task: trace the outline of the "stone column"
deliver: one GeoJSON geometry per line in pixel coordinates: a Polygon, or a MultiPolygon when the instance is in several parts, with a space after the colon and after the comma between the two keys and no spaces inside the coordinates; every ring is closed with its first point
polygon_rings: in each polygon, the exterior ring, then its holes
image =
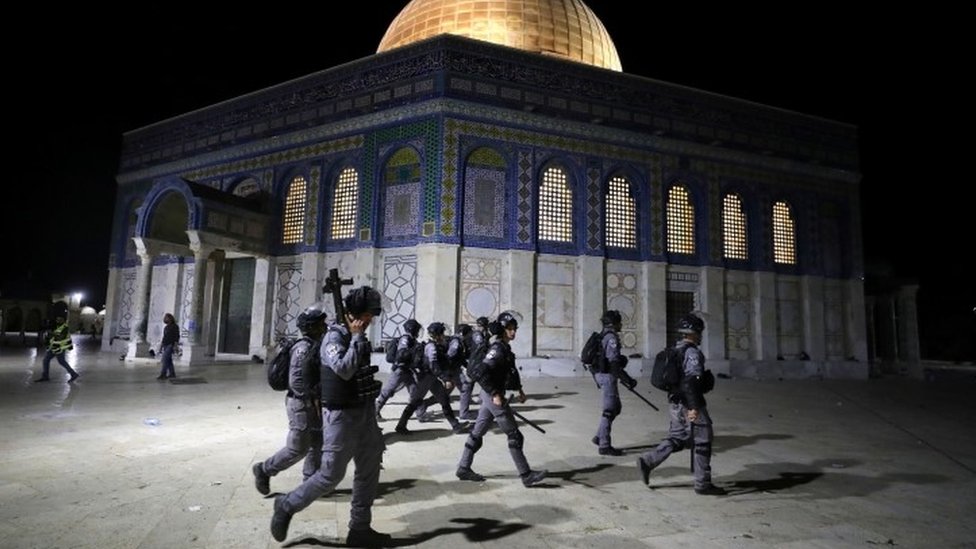
{"type": "Polygon", "coordinates": [[[906,285],[899,287],[896,295],[898,315],[897,320],[897,326],[899,346],[898,360],[906,366],[909,374],[912,378],[921,379],[925,376],[921,362],[918,330],[917,307],[916,297],[918,289],[918,285],[906,285]]]}
{"type": "MultiPolygon", "coordinates": [[[[854,279],[847,282],[845,290],[846,294],[844,301],[845,328],[847,334],[846,351],[856,360],[862,362],[868,362],[867,346],[865,298],[863,281],[854,279]]],[[[877,334],[873,334],[875,339],[872,343],[874,347],[876,361],[878,351],[876,339],[877,334]]],[[[871,326],[876,326],[874,318],[871,326]]]]}
{"type": "Polygon", "coordinates": [[[268,258],[256,257],[255,262],[255,272],[254,287],[252,299],[251,333],[249,345],[249,355],[266,359],[268,351],[271,346],[273,329],[272,314],[273,309],[272,305],[274,297],[275,265],[273,261],[268,258]]]}
{"type": "Polygon", "coordinates": [[[675,343],[667,341],[667,264],[658,262],[646,262],[643,266],[643,292],[646,297],[644,328],[647,335],[645,339],[643,354],[653,360],[657,353],[666,346],[675,343]]]}
{"type": "Polygon", "coordinates": [[[192,286],[190,293],[190,301],[188,309],[188,318],[183,319],[187,333],[187,340],[183,345],[183,354],[182,361],[189,364],[199,363],[205,354],[206,346],[203,332],[206,321],[204,314],[205,289],[207,277],[208,258],[212,250],[196,243],[191,246],[194,256],[194,268],[192,286]]]}
{"type": "Polygon", "coordinates": [[[807,353],[812,361],[826,361],[825,315],[823,278],[818,276],[802,276],[800,280],[801,306],[803,313],[803,351],[807,353]]]}
{"type": "Polygon", "coordinates": [[[702,341],[702,349],[708,360],[717,362],[727,360],[726,339],[725,290],[725,269],[717,267],[702,267],[701,272],[700,287],[701,311],[707,324],[702,341]]]}
{"type": "Polygon", "coordinates": [[[443,322],[452,329],[458,316],[457,300],[458,292],[459,246],[450,244],[423,244],[417,246],[417,270],[416,319],[430,319],[443,322]]]}
{"type": "Polygon", "coordinates": [[[776,275],[768,272],[754,272],[754,280],[755,296],[753,300],[755,327],[756,359],[763,361],[775,361],[778,353],[777,319],[776,284],[776,275]]]}
{"type": "MultiPolygon", "coordinates": [[[[116,302],[119,291],[119,276],[121,268],[111,266],[108,270],[108,280],[106,290],[106,296],[105,309],[106,313],[103,324],[103,330],[101,336],[101,351],[112,351],[112,338],[117,330],[113,325],[116,321],[116,302]]],[[[2,326],[0,326],[0,335],[2,335],[2,326]]]]}
{"type": "Polygon", "coordinates": [[[133,324],[130,331],[130,339],[126,359],[148,357],[149,345],[146,339],[148,322],[149,297],[154,256],[140,239],[136,239],[137,254],[140,259],[140,265],[137,272],[136,299],[133,312],[133,324]]]}
{"type": "Polygon", "coordinates": [[[535,337],[536,255],[535,251],[512,250],[508,251],[508,269],[503,269],[501,302],[499,310],[514,309],[523,315],[523,321],[520,323],[516,339],[512,344],[513,351],[517,357],[527,357],[535,355],[535,337]]]}
{"type": "Polygon", "coordinates": [[[576,275],[576,281],[577,295],[574,337],[574,353],[570,356],[577,356],[586,342],[591,332],[603,330],[600,319],[606,308],[606,277],[604,257],[584,256],[577,256],[576,275]]]}

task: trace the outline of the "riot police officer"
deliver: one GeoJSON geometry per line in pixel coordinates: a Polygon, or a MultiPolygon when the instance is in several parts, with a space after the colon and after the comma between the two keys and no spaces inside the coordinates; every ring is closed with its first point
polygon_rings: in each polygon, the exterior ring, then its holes
{"type": "Polygon", "coordinates": [[[363,286],[350,292],[345,299],[345,325],[337,323],[331,326],[321,345],[321,395],[323,411],[324,438],[321,468],[294,490],[276,498],[270,528],[275,541],[284,541],[292,516],[335,488],[345,475],[349,462],[353,461],[355,465],[347,546],[382,546],[390,542],[391,536],[377,532],[371,528],[371,510],[376,494],[385,445],[376,418],[374,401],[379,389],[371,376],[376,367],[369,365],[371,346],[366,336],[366,331],[374,317],[381,313],[381,297],[376,290],[368,286],[363,286]]]}
{"type": "Polygon", "coordinates": [[[256,489],[265,496],[270,492],[270,478],[293,465],[304,457],[303,478],[307,479],[319,469],[322,455],[322,419],[320,405],[320,370],[319,350],[322,337],[325,331],[326,313],[321,303],[314,303],[300,313],[297,319],[297,325],[303,337],[294,343],[289,351],[288,389],[285,402],[289,428],[285,446],[263,462],[255,463],[252,467],[256,489]]]}
{"type": "Polygon", "coordinates": [[[413,363],[415,346],[421,343],[417,340],[421,327],[419,322],[412,318],[403,323],[404,334],[397,340],[396,359],[391,368],[391,373],[384,384],[375,402],[377,419],[381,420],[381,410],[387,401],[401,388],[406,387],[409,394],[417,384],[413,363]]]}
{"type": "Polygon", "coordinates": [[[458,415],[462,420],[476,419],[477,415],[469,409],[471,400],[472,384],[466,373],[466,368],[468,364],[469,346],[472,342],[472,335],[473,331],[470,325],[462,323],[457,326],[456,334],[447,339],[446,357],[450,365],[450,378],[454,385],[459,391],[459,406],[458,415]]]}
{"type": "Polygon", "coordinates": [[[726,491],[712,483],[710,462],[713,437],[712,421],[707,410],[704,395],[715,381],[705,369],[705,358],[699,348],[704,327],[704,320],[693,314],[688,314],[679,321],[678,332],[682,334],[682,339],[674,346],[683,356],[683,368],[681,381],[677,390],[668,393],[670,422],[668,436],[658,446],[639,457],[637,463],[645,486],[649,481],[650,472],[674,453],[681,450],[691,444],[695,492],[700,495],[725,495],[726,491]]]}
{"type": "Polygon", "coordinates": [[[601,359],[592,365],[595,379],[602,392],[602,411],[596,434],[591,441],[599,447],[598,451],[600,455],[620,456],[623,452],[611,445],[611,430],[614,419],[620,414],[622,407],[618,387],[618,380],[632,389],[637,383],[626,371],[627,357],[621,354],[618,332],[621,328],[622,318],[618,310],[607,310],[600,319],[603,326],[601,359]]]}
{"type": "Polygon", "coordinates": [[[515,339],[518,326],[518,321],[512,312],[507,311],[500,314],[497,320],[488,326],[492,336],[489,349],[484,359],[477,365],[472,364],[468,374],[480,384],[482,404],[474,427],[466,440],[456,474],[460,480],[483,481],[484,477],[471,469],[474,457],[483,444],[483,437],[495,422],[506,435],[510,453],[524,486],[529,487],[541,482],[547,475],[547,470],[531,470],[523,451],[524,437],[518,428],[505,395],[506,387],[514,387],[518,392],[517,399],[523,403],[526,397],[521,387],[521,380],[515,365],[515,357],[509,343],[515,339]]]}
{"type": "Polygon", "coordinates": [[[445,418],[451,426],[454,434],[462,434],[466,432],[468,424],[459,422],[451,407],[449,393],[454,389],[452,367],[446,357],[445,338],[446,326],[440,322],[432,322],[427,328],[429,339],[425,344],[421,369],[417,375],[417,383],[410,395],[410,401],[403,411],[395,430],[398,434],[409,434],[410,432],[406,425],[409,418],[422,403],[427,391],[431,392],[440,404],[445,418]]]}

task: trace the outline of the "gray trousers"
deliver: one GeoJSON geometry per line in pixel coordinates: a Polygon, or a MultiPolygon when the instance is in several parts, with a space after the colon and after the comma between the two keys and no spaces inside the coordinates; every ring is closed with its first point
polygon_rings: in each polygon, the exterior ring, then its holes
{"type": "Polygon", "coordinates": [[[333,491],[338,483],[344,478],[349,462],[353,460],[355,467],[353,482],[349,529],[365,529],[371,525],[371,508],[376,495],[385,444],[376,420],[374,402],[370,400],[360,407],[337,410],[323,409],[323,430],[324,440],[320,469],[295,489],[286,495],[282,507],[284,511],[293,514],[300,511],[322,496],[333,491]]]}
{"type": "Polygon", "coordinates": [[[407,388],[408,392],[412,392],[416,384],[416,378],[413,371],[409,367],[401,366],[392,370],[390,375],[384,383],[375,403],[377,412],[381,411],[386,402],[398,391],[402,388],[407,388]]]}
{"type": "Polygon", "coordinates": [[[484,434],[490,429],[493,423],[497,423],[500,430],[505,433],[508,439],[509,450],[516,468],[520,476],[528,474],[531,470],[523,451],[523,444],[524,438],[518,428],[514,417],[507,403],[503,406],[495,405],[491,397],[486,391],[482,390],[480,394],[481,398],[481,404],[476,422],[466,441],[458,467],[470,468],[473,463],[475,453],[482,447],[484,434]]]}
{"type": "MultiPolygon", "coordinates": [[[[642,455],[642,459],[653,469],[662,463],[673,453],[691,446],[692,438],[692,425],[687,422],[686,415],[687,409],[682,403],[670,403],[670,424],[668,437],[661,442],[658,446],[642,455]]],[[[713,429],[711,420],[706,407],[698,408],[698,418],[694,424],[694,455],[692,459],[694,464],[694,476],[695,488],[706,488],[711,482],[711,471],[710,462],[713,437],[713,429]]]]}
{"type": "Polygon", "coordinates": [[[432,372],[418,374],[416,385],[410,390],[410,401],[401,414],[400,424],[405,426],[406,421],[412,413],[424,405],[424,398],[429,391],[440,405],[445,418],[452,427],[460,424],[450,405],[450,393],[444,387],[441,381],[432,372]]]}
{"type": "Polygon", "coordinates": [[[617,377],[609,373],[596,373],[594,377],[601,389],[602,393],[602,401],[601,416],[598,426],[596,437],[600,448],[607,448],[611,446],[611,430],[613,421],[621,412],[622,406],[619,394],[618,381],[617,377]]]}
{"type": "Polygon", "coordinates": [[[286,408],[289,426],[289,430],[286,440],[286,445],[273,455],[264,461],[262,467],[266,475],[273,476],[295,464],[304,457],[303,478],[307,479],[319,469],[322,455],[322,417],[319,409],[313,402],[291,397],[286,397],[286,408]]]}
{"type": "Polygon", "coordinates": [[[459,393],[459,413],[462,417],[466,415],[469,410],[472,394],[473,384],[465,373],[461,371],[457,371],[451,375],[451,380],[458,389],[459,393]]]}

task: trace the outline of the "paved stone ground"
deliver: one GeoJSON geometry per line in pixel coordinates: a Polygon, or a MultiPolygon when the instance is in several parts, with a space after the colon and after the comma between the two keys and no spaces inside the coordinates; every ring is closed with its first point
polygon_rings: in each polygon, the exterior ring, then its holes
{"type": "MultiPolygon", "coordinates": [[[[453,476],[465,437],[452,435],[444,421],[410,426],[420,432],[408,439],[392,434],[393,419],[383,422],[388,445],[373,527],[393,534],[401,547],[609,548],[850,547],[976,547],[976,437],[973,377],[923,382],[897,378],[864,381],[765,381],[721,378],[709,399],[716,432],[714,477],[731,495],[724,497],[698,496],[692,491],[687,452],[676,454],[652,474],[650,488],[641,484],[634,459],[665,435],[668,417],[624,392],[624,411],[615,424],[613,443],[627,451],[623,457],[600,457],[590,442],[598,419],[598,393],[589,378],[541,378],[525,379],[530,400],[515,408],[547,430],[545,435],[523,425],[526,453],[533,467],[549,469],[550,477],[541,486],[526,490],[517,479],[502,433],[488,434],[474,468],[489,478],[483,483],[460,482],[453,476]]],[[[173,384],[155,380],[159,363],[128,364],[80,339],[71,360],[83,376],[71,386],[55,362],[50,383],[32,384],[41,363],[33,350],[0,346],[0,548],[223,548],[341,546],[347,530],[351,481],[294,517],[286,544],[274,543],[268,531],[273,501],[256,493],[249,467],[283,444],[286,426],[281,394],[267,388],[262,364],[224,363],[177,368],[178,376],[206,383],[173,384]]],[[[290,490],[301,480],[299,465],[272,479],[272,493],[290,490]]],[[[663,396],[642,379],[638,390],[663,409],[663,396]]],[[[397,415],[406,397],[401,392],[383,412],[388,418],[397,415]]]]}

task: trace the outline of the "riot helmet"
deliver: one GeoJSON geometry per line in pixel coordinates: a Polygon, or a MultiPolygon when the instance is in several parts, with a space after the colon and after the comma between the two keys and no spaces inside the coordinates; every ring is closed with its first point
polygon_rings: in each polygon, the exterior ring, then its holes
{"type": "Polygon", "coordinates": [[[601,320],[602,324],[607,327],[620,325],[622,322],[622,318],[620,313],[616,310],[608,310],[602,315],[601,320]]]}
{"type": "Polygon", "coordinates": [[[417,320],[411,318],[406,321],[403,325],[404,330],[410,335],[415,338],[417,337],[422,326],[417,320]]]}
{"type": "Polygon", "coordinates": [[[361,287],[353,290],[344,298],[346,313],[355,316],[365,313],[370,313],[374,316],[380,315],[382,311],[381,298],[379,292],[369,286],[365,285],[361,287]]]}
{"type": "Polygon", "coordinates": [[[313,330],[316,324],[324,324],[327,316],[322,304],[320,302],[316,302],[305,308],[298,316],[296,322],[298,328],[304,335],[313,330]]]}
{"type": "Polygon", "coordinates": [[[427,328],[428,335],[432,337],[436,337],[445,335],[446,327],[444,323],[435,321],[429,324],[427,328]]]}
{"type": "Polygon", "coordinates": [[[477,317],[476,323],[479,328],[483,329],[487,329],[490,321],[487,317],[483,316],[482,316],[478,318],[477,317]]]}
{"type": "Polygon", "coordinates": [[[455,333],[463,338],[468,336],[472,332],[472,327],[468,324],[462,323],[457,325],[455,333]]]}
{"type": "Polygon", "coordinates": [[[680,319],[678,326],[678,332],[682,334],[701,334],[704,329],[704,321],[699,317],[694,314],[689,313],[680,319]]]}
{"type": "Polygon", "coordinates": [[[513,328],[517,329],[519,324],[520,315],[514,311],[503,311],[498,317],[497,321],[503,329],[509,328],[513,328]]]}

